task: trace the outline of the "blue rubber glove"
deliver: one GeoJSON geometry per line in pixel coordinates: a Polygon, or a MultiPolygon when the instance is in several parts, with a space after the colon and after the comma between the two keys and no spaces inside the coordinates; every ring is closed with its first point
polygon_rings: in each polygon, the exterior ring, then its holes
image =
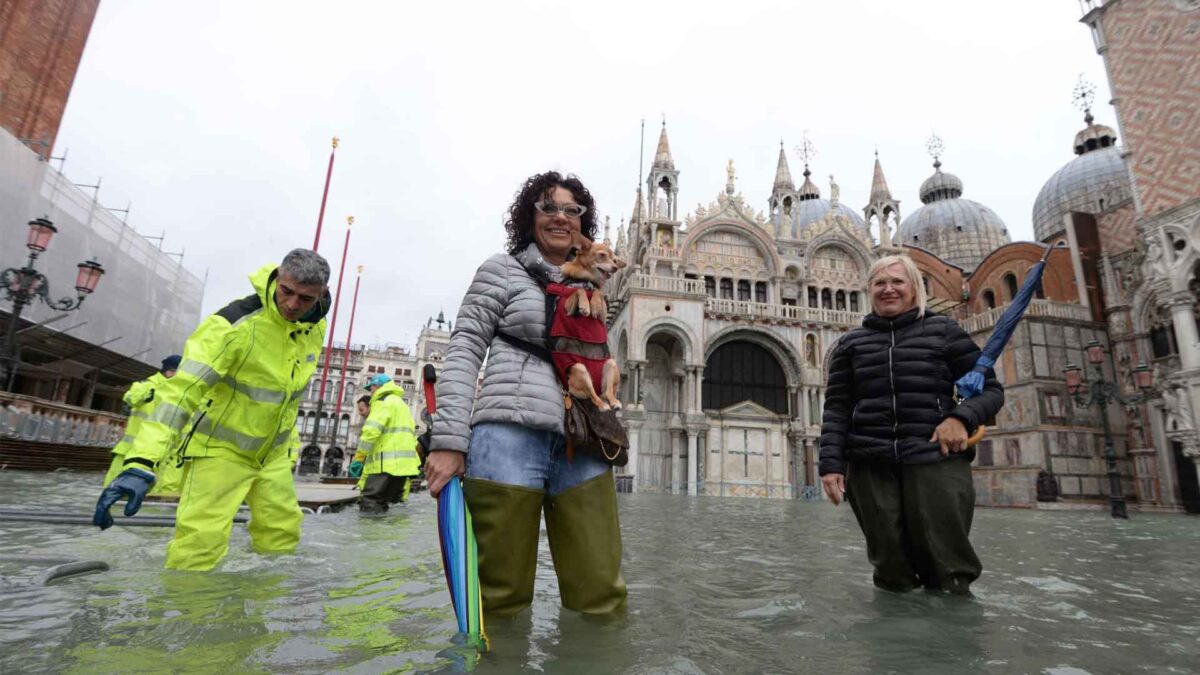
{"type": "Polygon", "coordinates": [[[114,522],[108,510],[123,496],[127,501],[124,510],[125,516],[133,516],[139,510],[146,495],[152,487],[156,480],[155,475],[148,470],[137,468],[129,468],[120,473],[102,492],[98,501],[92,523],[103,530],[112,526],[114,522]]]}
{"type": "Polygon", "coordinates": [[[352,461],[349,466],[348,471],[348,476],[355,478],[360,478],[364,467],[363,462],[359,461],[352,461]]]}

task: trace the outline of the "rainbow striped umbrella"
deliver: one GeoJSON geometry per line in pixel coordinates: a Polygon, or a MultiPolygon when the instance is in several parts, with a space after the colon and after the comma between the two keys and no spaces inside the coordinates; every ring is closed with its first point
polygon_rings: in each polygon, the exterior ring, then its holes
{"type": "Polygon", "coordinates": [[[482,651],[487,651],[488,645],[484,626],[479,581],[477,544],[473,533],[471,517],[464,498],[460,478],[454,477],[444,487],[438,497],[438,525],[442,556],[446,579],[457,621],[459,632],[465,636],[468,644],[482,651]]]}

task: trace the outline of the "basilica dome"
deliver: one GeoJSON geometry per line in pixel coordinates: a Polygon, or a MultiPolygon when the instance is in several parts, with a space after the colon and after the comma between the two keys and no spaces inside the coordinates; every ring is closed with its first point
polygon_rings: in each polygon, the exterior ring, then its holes
{"type": "Polygon", "coordinates": [[[1070,212],[1097,214],[1131,197],[1131,186],[1125,163],[1116,144],[1116,134],[1110,127],[1094,124],[1090,113],[1084,118],[1088,126],[1075,136],[1074,150],[1077,156],[1052,175],[1046,182],[1037,196],[1033,209],[1033,222],[1035,237],[1040,241],[1046,241],[1063,230],[1063,216],[1070,212]]]}
{"type": "Polygon", "coordinates": [[[963,182],[956,175],[941,171],[941,161],[934,160],[935,173],[922,183],[919,193],[923,205],[904,219],[899,228],[896,243],[916,246],[929,251],[969,273],[992,251],[1010,242],[1007,227],[995,212],[978,202],[962,198],[963,182]]]}

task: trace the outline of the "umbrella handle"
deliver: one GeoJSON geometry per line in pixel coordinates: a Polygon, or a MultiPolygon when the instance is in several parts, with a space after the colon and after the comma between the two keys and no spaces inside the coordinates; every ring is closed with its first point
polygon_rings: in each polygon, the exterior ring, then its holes
{"type": "Polygon", "coordinates": [[[986,428],[982,425],[980,425],[976,432],[968,438],[965,444],[966,447],[971,447],[977,445],[981,441],[985,434],[986,428]]]}

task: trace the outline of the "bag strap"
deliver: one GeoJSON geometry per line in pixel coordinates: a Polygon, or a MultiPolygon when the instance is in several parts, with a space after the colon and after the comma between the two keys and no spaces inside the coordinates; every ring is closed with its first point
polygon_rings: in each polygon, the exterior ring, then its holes
{"type": "Polygon", "coordinates": [[[502,332],[498,332],[497,337],[512,346],[518,349],[541,359],[552,364],[551,352],[547,349],[522,339],[511,336],[502,332]]]}

